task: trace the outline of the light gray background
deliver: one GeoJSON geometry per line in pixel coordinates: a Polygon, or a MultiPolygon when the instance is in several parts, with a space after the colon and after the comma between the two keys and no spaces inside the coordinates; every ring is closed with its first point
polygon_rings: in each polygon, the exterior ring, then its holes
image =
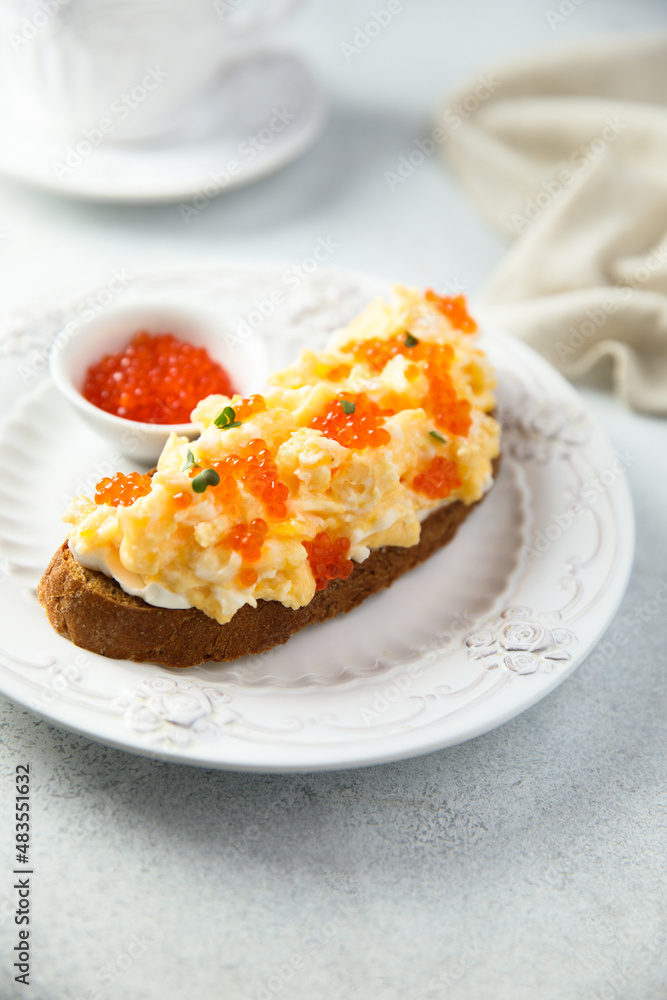
{"type": "MultiPolygon", "coordinates": [[[[0,997],[48,1000],[94,996],[102,1000],[253,1000],[257,997],[441,1000],[663,1000],[667,994],[664,859],[665,838],[664,613],[632,617],[633,609],[648,608],[667,572],[667,490],[664,423],[627,413],[598,386],[583,390],[617,448],[637,455],[628,472],[637,512],[638,554],[627,596],[600,649],[554,694],[513,722],[471,743],[416,760],[357,771],[301,776],[253,776],[208,772],[136,758],[57,729],[3,701],[0,705],[3,876],[0,882],[0,997]],[[13,943],[10,837],[14,766],[28,760],[34,773],[33,987],[14,987],[8,959],[13,943]]],[[[392,195],[382,177],[427,129],[429,114],[443,93],[514,54],[605,33],[666,30],[667,6],[659,0],[467,0],[404,0],[404,13],[348,65],[339,48],[383,1],[308,0],[280,36],[306,53],[333,98],[332,123],[320,143],[297,163],[261,183],[217,199],[187,227],[174,206],[131,208],[75,204],[0,181],[0,287],[3,309],[19,308],[36,294],[107,276],[115,268],[216,261],[223,257],[304,258],[322,236],[341,244],[329,263],[424,285],[457,285],[473,296],[505,248],[474,211],[455,181],[433,159],[392,195]],[[573,10],[558,27],[549,26],[547,11],[573,10]]],[[[21,392],[12,359],[3,359],[0,372],[6,396],[21,392]]]]}

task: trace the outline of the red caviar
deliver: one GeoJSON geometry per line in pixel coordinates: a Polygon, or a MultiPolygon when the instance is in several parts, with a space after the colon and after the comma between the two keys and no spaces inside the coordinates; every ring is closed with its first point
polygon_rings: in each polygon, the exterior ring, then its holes
{"type": "Polygon", "coordinates": [[[233,407],[235,415],[233,420],[241,422],[267,409],[266,403],[263,396],[259,394],[253,394],[234,403],[233,407]]]}
{"type": "Polygon", "coordinates": [[[346,557],[350,544],[349,538],[342,537],[332,540],[326,532],[320,532],[312,541],[303,543],[306,549],[310,566],[315,578],[317,591],[324,590],[330,580],[337,579],[345,580],[351,574],[354,563],[346,557]]]}
{"type": "Polygon", "coordinates": [[[454,328],[466,333],[474,333],[477,329],[477,325],[473,318],[468,314],[466,300],[463,295],[451,296],[440,296],[430,289],[425,292],[426,300],[434,303],[441,313],[446,316],[454,328]]]}
{"type": "Polygon", "coordinates": [[[429,381],[429,391],[421,404],[434,421],[437,427],[454,435],[467,436],[471,426],[470,403],[457,397],[450,373],[451,364],[454,358],[454,350],[449,343],[442,344],[415,338],[408,334],[402,333],[386,341],[376,338],[365,341],[353,349],[358,360],[366,361],[373,370],[381,371],[390,359],[400,354],[410,358],[410,363],[406,368],[407,381],[415,381],[418,374],[416,362],[423,362],[424,372],[429,381]]]}
{"type": "Polygon", "coordinates": [[[334,382],[338,382],[345,378],[350,374],[351,366],[346,364],[340,364],[329,369],[326,375],[327,380],[334,382]]]}
{"type": "Polygon", "coordinates": [[[382,408],[372,401],[365,394],[340,393],[335,399],[331,400],[323,412],[311,421],[310,427],[319,431],[325,436],[349,448],[379,447],[390,443],[391,437],[389,432],[381,425],[385,416],[391,415],[394,411],[382,408]]]}
{"type": "Polygon", "coordinates": [[[411,349],[407,348],[405,344],[406,335],[403,334],[390,339],[372,338],[355,345],[353,349],[355,358],[359,361],[365,362],[376,372],[382,371],[386,364],[394,357],[400,354],[408,354],[411,349]]]}
{"type": "MultiPolygon", "coordinates": [[[[420,340],[404,331],[391,339],[372,338],[355,345],[353,349],[355,358],[360,361],[364,361],[376,372],[382,371],[388,362],[397,355],[403,355],[413,363],[422,361],[426,362],[426,373],[429,374],[431,369],[448,369],[455,355],[452,346],[447,343],[441,344],[426,340],[420,340]]],[[[412,374],[412,365],[408,365],[406,370],[412,374]]]]}
{"type": "Polygon", "coordinates": [[[180,491],[173,495],[172,499],[174,504],[177,509],[184,509],[190,506],[193,499],[192,494],[180,491]]]}
{"type": "Polygon", "coordinates": [[[415,476],[412,485],[414,490],[423,494],[431,499],[444,499],[449,496],[451,492],[463,485],[456,463],[443,457],[435,457],[423,471],[415,476]]]}
{"type": "Polygon", "coordinates": [[[261,552],[268,529],[267,522],[260,518],[255,518],[249,524],[241,523],[234,526],[224,540],[227,545],[242,556],[244,562],[249,563],[257,562],[261,556],[261,552]]]}
{"type": "Polygon", "coordinates": [[[235,478],[239,478],[250,493],[265,504],[269,515],[278,518],[284,518],[287,513],[286,501],[289,495],[288,487],[279,480],[276,466],[271,453],[264,439],[252,439],[242,452],[226,456],[211,466],[220,476],[220,484],[214,488],[216,497],[223,497],[223,503],[234,500],[236,487],[235,478]]]}
{"type": "MultiPolygon", "coordinates": [[[[237,482],[232,472],[229,459],[234,455],[220,461],[212,463],[210,467],[218,473],[220,480],[217,486],[207,487],[207,492],[211,492],[217,501],[228,515],[233,516],[241,515],[243,508],[243,503],[237,482]]],[[[191,479],[200,472],[199,466],[193,466],[188,473],[191,479]]]]}
{"type": "Polygon", "coordinates": [[[254,586],[258,579],[258,575],[256,571],[250,567],[244,567],[236,574],[236,581],[242,588],[254,586]]]}
{"type": "Polygon", "coordinates": [[[116,473],[112,478],[106,477],[96,483],[95,503],[99,505],[106,504],[116,507],[121,506],[128,506],[140,497],[149,494],[151,487],[151,477],[134,472],[127,475],[116,473]]]}
{"type": "Polygon", "coordinates": [[[468,400],[457,398],[452,380],[448,373],[444,373],[441,377],[435,377],[431,381],[427,398],[423,404],[428,413],[432,416],[437,427],[457,436],[467,436],[471,426],[471,406],[468,400]]]}
{"type": "Polygon", "coordinates": [[[228,374],[218,363],[211,359],[206,349],[180,340],[170,333],[156,334],[139,331],[124,350],[104,357],[88,368],[82,392],[87,400],[107,412],[132,420],[155,424],[183,423],[189,421],[191,412],[201,398],[214,393],[231,395],[233,390],[228,374]]]}

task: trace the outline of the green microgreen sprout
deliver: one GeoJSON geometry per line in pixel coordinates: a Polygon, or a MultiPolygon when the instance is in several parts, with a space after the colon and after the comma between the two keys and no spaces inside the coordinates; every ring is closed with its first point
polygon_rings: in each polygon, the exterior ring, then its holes
{"type": "Polygon", "coordinates": [[[195,493],[204,493],[208,486],[216,487],[220,481],[220,476],[213,468],[206,468],[196,475],[192,481],[192,487],[195,493]]]}
{"type": "Polygon", "coordinates": [[[185,463],[182,466],[180,471],[189,471],[192,467],[200,468],[195,460],[193,453],[191,449],[188,449],[185,463]]]}
{"type": "Polygon", "coordinates": [[[431,436],[437,440],[442,443],[446,443],[446,439],[441,435],[437,432],[433,430],[429,432],[430,436],[431,436]]]}
{"type": "Polygon", "coordinates": [[[406,347],[411,348],[415,347],[419,344],[419,340],[410,333],[406,331],[406,335],[404,343],[406,347]]]}
{"type": "Polygon", "coordinates": [[[235,427],[241,426],[241,422],[235,420],[236,414],[234,409],[230,406],[226,406],[214,421],[216,426],[221,429],[229,429],[235,427]]]}
{"type": "Polygon", "coordinates": [[[346,415],[350,415],[355,413],[356,406],[354,402],[349,400],[344,399],[340,401],[343,411],[346,415]]]}

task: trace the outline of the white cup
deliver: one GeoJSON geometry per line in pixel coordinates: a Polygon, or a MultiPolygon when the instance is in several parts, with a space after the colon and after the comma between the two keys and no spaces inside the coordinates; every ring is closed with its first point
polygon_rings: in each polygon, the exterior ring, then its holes
{"type": "Polygon", "coordinates": [[[4,47],[11,81],[31,103],[35,114],[64,129],[82,134],[95,129],[114,140],[135,140],[160,136],[177,126],[187,112],[188,106],[225,68],[242,57],[249,38],[280,19],[298,0],[0,0],[4,25],[4,47]]]}

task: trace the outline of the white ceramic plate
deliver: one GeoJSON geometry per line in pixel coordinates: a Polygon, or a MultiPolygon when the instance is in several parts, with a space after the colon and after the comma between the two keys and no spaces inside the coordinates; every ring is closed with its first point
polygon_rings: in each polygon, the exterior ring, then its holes
{"type": "Polygon", "coordinates": [[[79,134],[58,129],[37,119],[37,113],[26,97],[9,84],[0,88],[0,173],[69,196],[112,202],[148,202],[183,200],[186,223],[214,196],[272,173],[306,151],[319,135],[326,119],[326,103],[319,84],[297,56],[287,51],[260,50],[246,56],[224,72],[189,110],[187,124],[160,140],[145,142],[113,142],[113,134],[95,148],[79,134]]]}
{"type": "MultiPolygon", "coordinates": [[[[66,499],[115,469],[130,467],[78,419],[48,380],[26,393],[0,431],[0,552],[4,560],[0,599],[0,689],[6,696],[65,727],[131,751],[202,766],[263,771],[299,771],[340,768],[400,759],[456,744],[494,728],[543,698],[570,674],[596,642],[614,614],[627,584],[633,552],[633,516],[622,468],[605,437],[572,387],[527,347],[499,332],[486,332],[483,342],[499,373],[499,414],[504,426],[502,470],[492,492],[463,525],[454,541],[429,561],[344,617],[303,631],[281,648],[228,665],[210,665],[181,672],[107,659],[76,648],[52,631],[35,598],[34,586],[64,534],[58,517],[66,499]]],[[[318,345],[384,286],[367,278],[320,270],[297,284],[287,268],[227,267],[139,277],[123,294],[129,302],[168,287],[218,305],[232,337],[241,320],[259,317],[258,306],[280,289],[284,300],[256,327],[265,338],[273,366],[284,364],[303,344],[318,345]]],[[[53,335],[63,317],[52,311],[32,323],[32,345],[53,335]]],[[[19,325],[15,327],[16,347],[26,349],[19,325]]]]}

